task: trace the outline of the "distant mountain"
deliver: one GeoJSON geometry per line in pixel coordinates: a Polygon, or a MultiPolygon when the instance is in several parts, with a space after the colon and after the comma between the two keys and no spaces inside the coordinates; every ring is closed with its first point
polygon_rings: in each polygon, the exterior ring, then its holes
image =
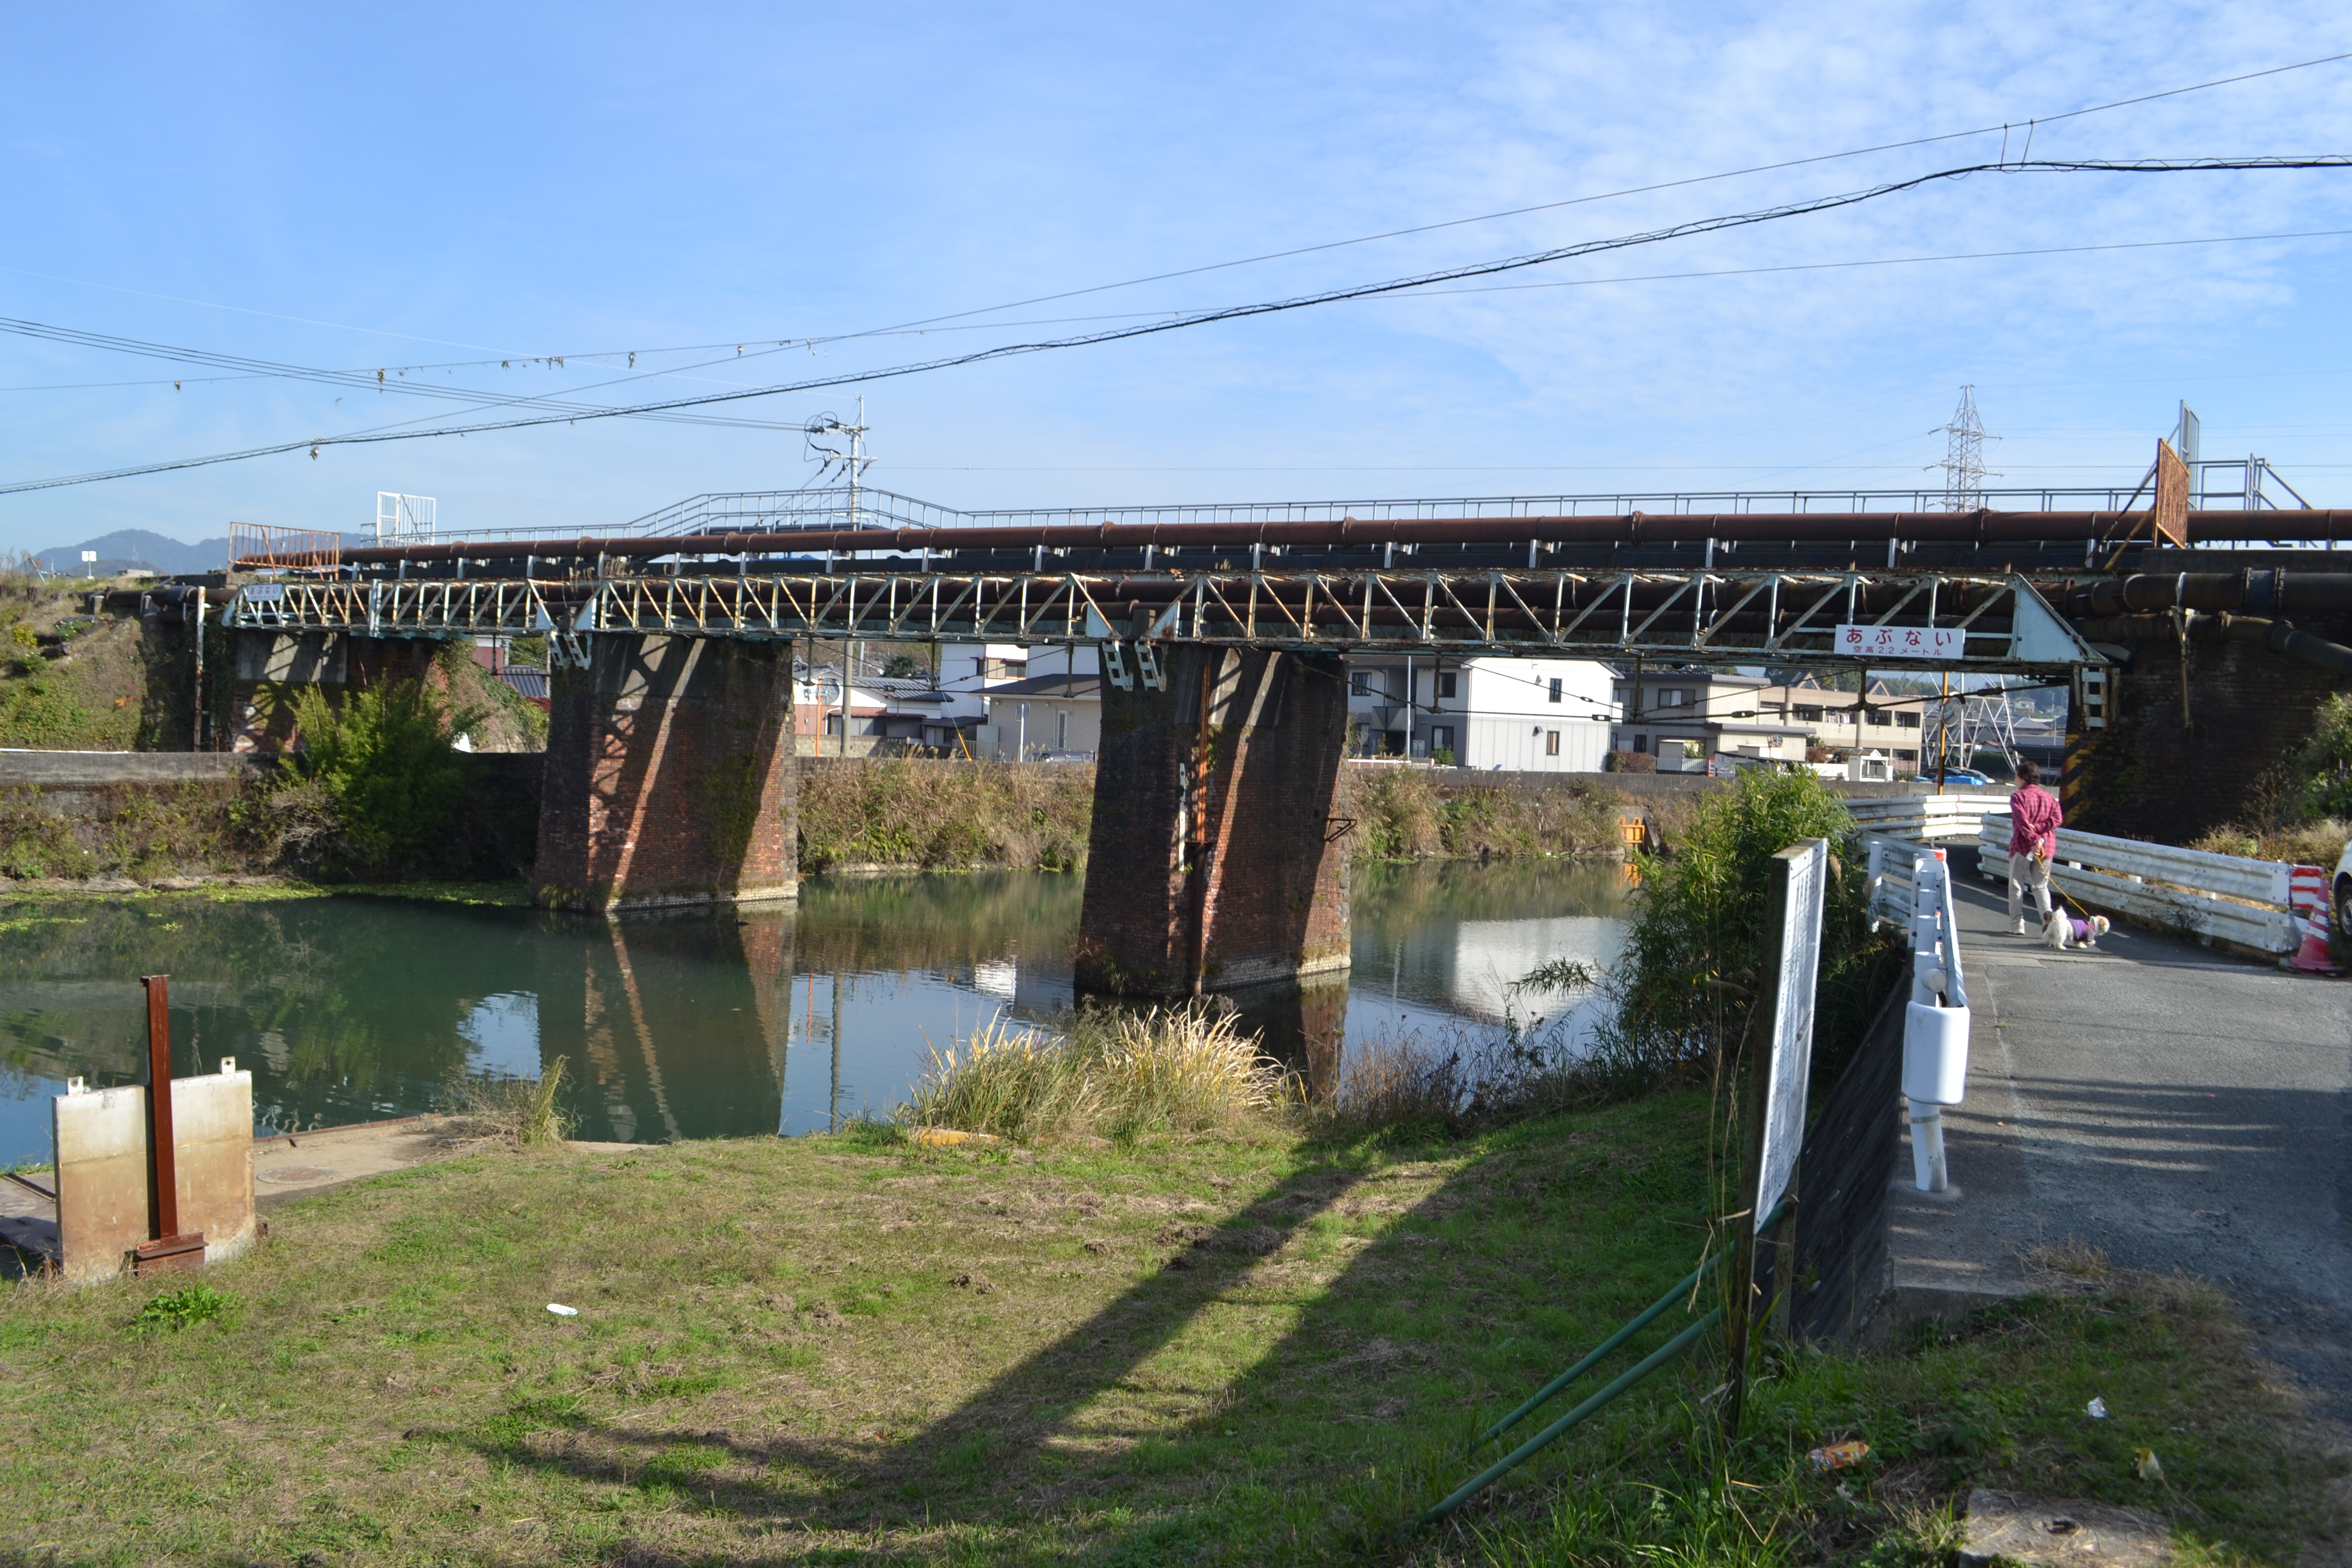
{"type": "Polygon", "coordinates": [[[79,543],[38,552],[36,558],[50,570],[70,575],[110,575],[130,569],[143,569],[171,574],[219,570],[226,564],[230,542],[226,536],[186,543],[146,530],[121,530],[79,543]],[[95,552],[96,562],[86,564],[81,558],[84,552],[95,552]]]}

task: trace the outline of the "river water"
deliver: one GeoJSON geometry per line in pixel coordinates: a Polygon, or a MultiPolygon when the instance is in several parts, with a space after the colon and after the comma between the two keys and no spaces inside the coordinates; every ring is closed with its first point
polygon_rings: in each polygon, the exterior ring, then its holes
{"type": "MultiPolygon", "coordinates": [[[[254,1073],[257,1119],[262,1131],[341,1125],[412,1114],[444,1104],[454,1074],[533,1076],[562,1057],[579,1138],[630,1142],[820,1130],[897,1105],[928,1054],[1003,1013],[1046,1024],[1073,1003],[1069,954],[1083,884],[1074,876],[1009,872],[805,881],[796,907],[616,921],[355,896],[236,903],[185,897],[0,903],[0,1162],[48,1158],[50,1099],[75,1075],[97,1087],[145,1080],[143,973],[169,973],[176,1074],[214,1070],[225,1055],[254,1073]]],[[[1501,1022],[1511,980],[1553,956],[1607,963],[1622,944],[1622,868],[1553,861],[1360,868],[1355,878],[1352,972],[1343,984],[1247,1003],[1243,1016],[1275,1053],[1294,1059],[1381,1035],[1434,1039],[1501,1022]]],[[[1565,999],[1518,996],[1520,1016],[1565,999]]]]}

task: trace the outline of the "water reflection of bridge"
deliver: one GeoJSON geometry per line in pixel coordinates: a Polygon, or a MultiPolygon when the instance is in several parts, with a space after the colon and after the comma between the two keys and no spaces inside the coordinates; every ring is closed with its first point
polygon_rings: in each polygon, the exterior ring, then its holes
{"type": "MultiPolygon", "coordinates": [[[[459,1072],[531,1076],[562,1060],[583,1138],[622,1141],[808,1131],[897,1104],[929,1043],[943,1047],[1003,1009],[1019,1022],[1048,1023],[1073,1003],[1072,960],[1084,884],[1070,875],[981,873],[811,884],[797,907],[606,919],[350,898],[225,905],[199,900],[77,906],[68,913],[14,922],[0,961],[0,1061],[16,1093],[0,1096],[0,1158],[37,1155],[47,1148],[47,1095],[73,1075],[106,1084],[142,1080],[144,1006],[138,973],[172,972],[177,1070],[190,1074],[232,1055],[255,1073],[257,1110],[268,1127],[350,1124],[428,1110],[459,1072]]],[[[1261,988],[1233,998],[1270,1050],[1326,1084],[1349,1029],[1391,1028],[1402,1012],[1424,1031],[1480,1026],[1535,948],[1604,953],[1618,896],[1612,867],[1446,863],[1366,868],[1357,880],[1354,968],[1307,986],[1261,988]]]]}

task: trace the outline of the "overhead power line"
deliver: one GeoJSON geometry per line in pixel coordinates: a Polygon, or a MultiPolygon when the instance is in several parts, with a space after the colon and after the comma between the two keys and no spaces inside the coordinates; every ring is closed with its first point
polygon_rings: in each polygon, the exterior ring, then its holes
{"type": "MultiPolygon", "coordinates": [[[[533,395],[512,396],[404,377],[388,370],[332,370],[261,360],[217,352],[163,344],[26,320],[0,317],[0,331],[25,337],[238,372],[246,374],[311,382],[358,391],[382,392],[480,405],[484,401],[545,409],[555,414],[603,413],[609,406],[533,395]]],[[[721,417],[649,415],[678,421],[773,429],[797,429],[798,426],[721,417]]]]}
{"type": "Polygon", "coordinates": [[[942,323],[1047,302],[1513,217],[1923,146],[1999,132],[2004,135],[2022,129],[2030,139],[2035,128],[2206,90],[2350,60],[2349,51],[2146,93],[2050,114],[1566,198],[1189,268],[849,333],[772,340],[762,336],[717,342],[627,350],[583,351],[551,354],[500,353],[483,345],[467,344],[107,284],[1,267],[2,273],[316,326],[416,342],[478,349],[496,358],[396,366],[404,370],[471,368],[523,363],[562,363],[569,359],[610,360],[626,357],[632,369],[638,354],[716,352],[732,346],[740,358],[752,342],[765,347],[819,346],[862,338],[915,333],[942,323]]]}
{"type": "MultiPolygon", "coordinates": [[[[1457,289],[1433,288],[1375,298],[1391,300],[1433,299],[1472,294],[1528,291],[1941,263],[2352,237],[2352,227],[2120,241],[1767,265],[1491,285],[1457,289]]],[[[279,372],[255,371],[236,374],[204,377],[164,377],[117,382],[0,385],[0,393],[188,384],[194,385],[270,379],[279,372]]],[[[1190,312],[1180,309],[941,327],[940,332],[992,331],[1009,326],[1060,325],[1098,321],[1171,319],[1190,312]]],[[[136,346],[136,340],[119,340],[110,345],[126,352],[172,359],[185,352],[161,345],[136,346]]],[[[791,422],[723,421],[766,428],[799,429],[791,422]]],[[[465,394],[467,400],[487,399],[496,406],[500,395],[484,392],[465,394]]],[[[321,372],[314,374],[375,374],[374,371],[321,372]]],[[[677,373],[658,372],[620,380],[643,380],[677,373]]],[[[314,374],[299,368],[299,379],[312,379],[314,374]]],[[[383,390],[404,389],[387,382],[383,390]]],[[[430,386],[430,383],[411,383],[406,386],[430,386]]]]}
{"type": "Polygon", "coordinates": [[[451,435],[461,436],[594,419],[656,415],[762,397],[892,379],[1026,354],[1130,340],[1223,321],[1244,320],[1513,271],[1582,257],[1746,227],[1857,205],[1936,184],[1983,174],[2070,173],[2139,174],[2282,171],[2352,168],[2352,153],[2179,159],[1999,161],[1958,166],[1856,190],[1677,224],[1633,235],[1586,241],[1513,257],[1446,268],[1401,279],[1321,290],[1278,300],[1213,309],[1090,333],[996,346],[898,366],[845,373],[763,387],[706,394],[623,406],[583,405],[581,412],[546,413],[422,429],[375,430],[309,437],[235,451],[0,486],[5,494],[180,469],[296,451],[451,435]]]}
{"type": "Polygon", "coordinates": [[[1402,228],[1139,277],[1119,282],[1038,296],[1000,305],[906,322],[866,335],[877,335],[1093,294],[1466,226],[1827,163],[2017,130],[2030,133],[2034,128],[2237,83],[2352,59],[2352,51],[2122,99],[2053,114],[1693,176],[1402,228]]]}

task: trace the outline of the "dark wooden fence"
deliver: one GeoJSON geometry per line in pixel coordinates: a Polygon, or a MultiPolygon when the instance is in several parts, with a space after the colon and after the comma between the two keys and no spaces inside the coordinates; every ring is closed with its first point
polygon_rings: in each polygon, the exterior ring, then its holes
{"type": "MultiPolygon", "coordinates": [[[[1850,1341],[1859,1335],[1885,1290],[1888,1267],[1890,1196],[1900,1144],[1900,1080],[1906,1003],[1911,989],[1907,973],[1885,1004],[1843,1075],[1811,1116],[1800,1155],[1794,1267],[1797,1286],[1790,1305],[1789,1330],[1801,1341],[1850,1341]]],[[[1759,1247],[1759,1280],[1768,1301],[1775,1295],[1770,1247],[1759,1247]]]]}

